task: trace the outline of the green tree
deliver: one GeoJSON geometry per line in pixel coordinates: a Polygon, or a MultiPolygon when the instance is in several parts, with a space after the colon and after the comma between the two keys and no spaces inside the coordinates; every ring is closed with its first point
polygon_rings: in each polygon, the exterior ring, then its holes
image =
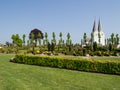
{"type": "Polygon", "coordinates": [[[14,33],[11,38],[13,40],[13,44],[17,46],[22,46],[22,40],[18,34],[14,35],[14,33]]]}
{"type": "Polygon", "coordinates": [[[86,45],[87,40],[87,36],[85,32],[83,38],[86,45]]]}
{"type": "Polygon", "coordinates": [[[48,45],[48,51],[51,51],[51,45],[48,41],[47,47],[48,45]]]}
{"type": "Polygon", "coordinates": [[[95,41],[93,44],[93,50],[96,51],[97,51],[97,43],[95,41]]]}
{"type": "Polygon", "coordinates": [[[11,38],[13,41],[15,47],[16,45],[16,50],[17,48],[16,53],[18,53],[19,47],[23,46],[22,45],[22,41],[23,42],[19,35],[19,34],[14,35],[14,33],[11,38]]]}
{"type": "Polygon", "coordinates": [[[31,33],[31,38],[30,42],[32,47],[32,51],[33,55],[34,53],[35,49],[34,51],[35,47],[34,39],[34,35],[35,34],[31,33]]]}
{"type": "Polygon", "coordinates": [[[70,38],[70,33],[68,33],[67,36],[66,45],[71,45],[72,42],[70,38]]]}
{"type": "Polygon", "coordinates": [[[120,39],[118,34],[116,34],[116,43],[118,46],[119,42],[120,39]]]}
{"type": "Polygon", "coordinates": [[[112,51],[112,47],[113,49],[111,42],[109,45],[109,51],[112,51]]]}
{"type": "Polygon", "coordinates": [[[46,31],[45,34],[45,45],[47,45],[49,41],[48,40],[48,35],[46,31]]]}
{"type": "Polygon", "coordinates": [[[63,43],[62,36],[62,32],[60,32],[59,37],[60,37],[59,44],[61,47],[63,43]]]}
{"type": "Polygon", "coordinates": [[[41,46],[41,35],[42,34],[38,33],[38,38],[39,46],[41,46]]]}
{"type": "Polygon", "coordinates": [[[56,44],[56,36],[54,32],[53,31],[52,36],[53,37],[52,42],[55,46],[56,44]]]}
{"type": "Polygon", "coordinates": [[[27,42],[27,46],[30,46],[30,43],[28,39],[27,42]]]}
{"type": "Polygon", "coordinates": [[[55,49],[55,45],[52,41],[51,48],[52,53],[55,49]]]}
{"type": "Polygon", "coordinates": [[[92,32],[91,35],[91,45],[93,42],[94,36],[92,32]]]}
{"type": "Polygon", "coordinates": [[[111,36],[111,42],[113,46],[114,43],[114,33],[112,33],[111,36]]]}
{"type": "Polygon", "coordinates": [[[98,39],[100,45],[101,40],[101,36],[99,31],[98,34],[98,39]]]}
{"type": "Polygon", "coordinates": [[[25,40],[26,36],[27,35],[23,34],[23,44],[25,47],[25,40]]]}
{"type": "Polygon", "coordinates": [[[68,48],[69,51],[71,51],[72,40],[70,38],[70,33],[68,33],[67,36],[66,44],[68,48]]]}
{"type": "Polygon", "coordinates": [[[33,45],[34,41],[34,34],[32,32],[31,35],[30,44],[33,45]]]}
{"type": "Polygon", "coordinates": [[[11,37],[13,45],[15,45],[15,36],[14,33],[11,37]]]}

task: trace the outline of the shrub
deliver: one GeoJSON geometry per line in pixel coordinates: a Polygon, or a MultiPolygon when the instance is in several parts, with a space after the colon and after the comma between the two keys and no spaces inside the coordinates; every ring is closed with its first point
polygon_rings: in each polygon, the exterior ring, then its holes
{"type": "Polygon", "coordinates": [[[38,56],[22,55],[16,55],[15,58],[15,62],[18,63],[29,64],[33,65],[46,66],[53,67],[62,68],[76,70],[85,71],[94,72],[105,73],[116,74],[120,74],[120,61],[116,61],[104,60],[106,61],[102,60],[94,60],[86,58],[70,58],[72,57],[68,58],[67,56],[67,58],[63,57],[57,57],[53,56],[55,57],[45,56],[38,56]]]}
{"type": "Polygon", "coordinates": [[[0,53],[5,53],[6,52],[5,48],[0,48],[0,53]]]}
{"type": "Polygon", "coordinates": [[[103,52],[103,55],[106,56],[110,56],[109,53],[110,52],[103,52]]]}
{"type": "Polygon", "coordinates": [[[81,51],[76,51],[72,54],[75,56],[83,56],[83,52],[81,51]]]}

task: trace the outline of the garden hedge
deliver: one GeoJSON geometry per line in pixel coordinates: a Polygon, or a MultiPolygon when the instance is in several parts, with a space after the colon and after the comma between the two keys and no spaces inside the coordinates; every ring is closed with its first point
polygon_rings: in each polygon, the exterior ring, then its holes
{"type": "Polygon", "coordinates": [[[90,72],[105,73],[114,74],[119,74],[120,76],[120,61],[114,60],[94,60],[87,58],[72,58],[74,57],[70,58],[61,57],[53,56],[41,56],[25,55],[16,55],[15,58],[15,62],[18,63],[27,64],[34,65],[45,66],[52,67],[61,68],[75,70],[85,71],[90,72]]]}

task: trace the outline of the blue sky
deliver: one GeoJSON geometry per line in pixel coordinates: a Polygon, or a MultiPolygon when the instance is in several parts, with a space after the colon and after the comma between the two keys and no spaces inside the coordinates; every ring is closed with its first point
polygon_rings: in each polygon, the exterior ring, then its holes
{"type": "Polygon", "coordinates": [[[120,0],[0,0],[0,32],[1,30],[0,37],[0,43],[4,43],[7,41],[12,41],[11,39],[11,35],[14,34],[19,34],[21,37],[24,33],[28,37],[29,34],[32,29],[36,28],[40,29],[43,33],[47,32],[49,36],[49,40],[50,38],[51,40],[52,32],[55,32],[57,36],[58,39],[59,37],[59,33],[62,32],[63,34],[63,38],[66,39],[66,35],[69,31],[70,32],[72,41],[75,43],[79,43],[83,36],[83,33],[86,32],[88,37],[89,37],[93,27],[93,24],[95,18],[97,23],[99,19],[101,20],[102,28],[106,35],[106,37],[109,37],[111,33],[119,34],[120,36],[120,0]]]}

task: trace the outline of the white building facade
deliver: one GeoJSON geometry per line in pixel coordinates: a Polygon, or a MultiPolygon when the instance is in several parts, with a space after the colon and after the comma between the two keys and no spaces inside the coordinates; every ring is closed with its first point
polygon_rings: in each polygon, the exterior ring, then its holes
{"type": "Polygon", "coordinates": [[[96,21],[94,21],[94,23],[92,32],[93,36],[93,42],[95,42],[100,45],[104,46],[105,44],[105,34],[102,29],[101,24],[99,19],[98,26],[97,28],[96,21]]]}

